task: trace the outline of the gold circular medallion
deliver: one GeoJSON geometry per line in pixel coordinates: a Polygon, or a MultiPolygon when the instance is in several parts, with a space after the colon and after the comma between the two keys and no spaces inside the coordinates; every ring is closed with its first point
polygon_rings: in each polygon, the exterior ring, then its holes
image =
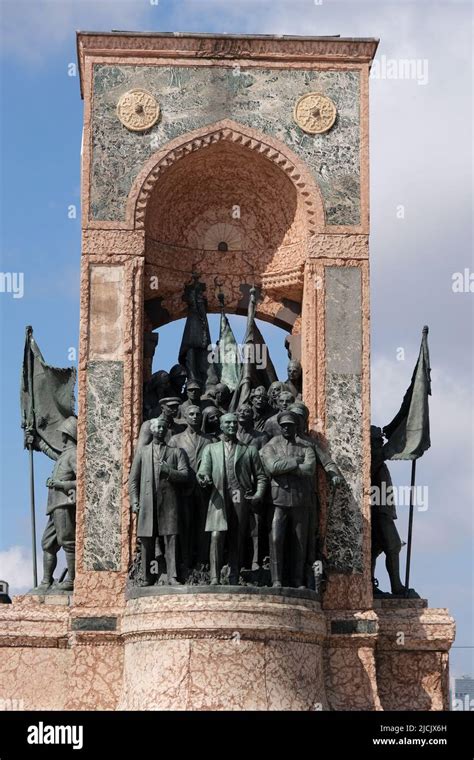
{"type": "Polygon", "coordinates": [[[300,128],[306,132],[312,134],[317,134],[326,132],[333,126],[336,118],[337,112],[336,106],[330,98],[322,94],[321,93],[308,93],[299,98],[294,107],[294,119],[300,128]]]}
{"type": "Polygon", "coordinates": [[[160,112],[160,108],[156,99],[148,92],[142,89],[132,89],[123,94],[120,98],[117,105],[117,114],[119,119],[126,128],[132,131],[144,131],[150,128],[157,122],[160,112]]]}

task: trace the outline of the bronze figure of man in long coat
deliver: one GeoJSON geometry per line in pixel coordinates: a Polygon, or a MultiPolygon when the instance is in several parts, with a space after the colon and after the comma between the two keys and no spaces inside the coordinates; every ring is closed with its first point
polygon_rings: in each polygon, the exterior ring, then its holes
{"type": "Polygon", "coordinates": [[[211,533],[210,566],[211,572],[211,585],[217,585],[220,581],[220,575],[223,564],[223,554],[226,534],[229,538],[228,542],[230,575],[230,585],[238,585],[244,542],[246,537],[250,509],[258,509],[263,499],[267,481],[257,449],[253,446],[240,443],[237,439],[238,420],[236,415],[228,413],[221,417],[222,440],[211,444],[204,449],[197,477],[201,486],[212,485],[212,490],[207,515],[205,530],[211,533]]]}
{"type": "Polygon", "coordinates": [[[155,540],[159,536],[164,538],[168,584],[177,585],[177,540],[180,530],[180,496],[178,490],[179,485],[186,484],[189,479],[189,469],[185,454],[182,449],[169,447],[165,441],[168,428],[166,418],[160,417],[150,421],[150,430],[153,437],[151,442],[138,447],[129,476],[129,494],[132,511],[138,513],[137,536],[141,540],[142,550],[142,562],[144,570],[143,585],[149,586],[154,583],[151,563],[155,558],[155,540]]]}

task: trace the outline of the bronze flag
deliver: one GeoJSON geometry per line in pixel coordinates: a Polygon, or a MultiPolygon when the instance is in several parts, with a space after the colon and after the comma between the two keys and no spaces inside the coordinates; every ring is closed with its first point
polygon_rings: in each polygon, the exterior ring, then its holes
{"type": "Polygon", "coordinates": [[[428,327],[424,326],[422,334],[422,340],[418,360],[413,373],[410,386],[406,392],[400,409],[396,416],[383,430],[385,436],[388,440],[383,449],[385,459],[396,460],[414,460],[420,457],[431,446],[430,436],[429,413],[428,397],[431,393],[430,364],[428,344],[428,327]]]}
{"type": "Polygon", "coordinates": [[[21,381],[20,397],[21,413],[21,425],[24,430],[28,431],[42,439],[52,448],[58,452],[62,451],[61,434],[58,429],[67,418],[74,414],[75,401],[74,392],[76,377],[76,371],[75,367],[65,368],[57,368],[47,365],[33,336],[33,327],[27,326],[26,333],[21,381]]]}

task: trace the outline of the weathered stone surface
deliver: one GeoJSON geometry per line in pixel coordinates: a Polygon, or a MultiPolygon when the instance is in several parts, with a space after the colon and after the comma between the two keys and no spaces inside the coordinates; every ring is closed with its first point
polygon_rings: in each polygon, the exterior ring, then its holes
{"type": "Polygon", "coordinates": [[[226,593],[144,597],[128,601],[122,624],[122,635],[124,642],[124,686],[120,704],[123,709],[255,710],[299,710],[326,709],[327,702],[325,693],[321,642],[326,632],[324,617],[317,603],[296,598],[226,593]]]}
{"type": "Polygon", "coordinates": [[[350,259],[368,259],[369,255],[369,240],[368,235],[360,234],[335,234],[333,233],[316,235],[311,238],[308,245],[309,258],[350,259]]]}
{"type": "Polygon", "coordinates": [[[377,681],[381,704],[384,710],[449,710],[448,653],[455,636],[455,624],[453,619],[445,608],[430,608],[426,606],[426,600],[382,599],[382,608],[377,610],[379,631],[375,652],[377,672],[377,681]]]}
{"type": "Polygon", "coordinates": [[[88,364],[87,373],[87,429],[86,452],[85,507],[84,565],[86,570],[120,570],[121,550],[121,503],[123,376],[123,362],[105,362],[95,361],[88,364]]]}
{"type": "Polygon", "coordinates": [[[361,371],[362,348],[361,307],[361,275],[359,267],[334,267],[326,267],[326,329],[327,351],[327,367],[329,374],[360,375],[361,371]]]}
{"type": "MultiPolygon", "coordinates": [[[[377,688],[375,659],[373,646],[368,646],[362,641],[357,641],[357,635],[353,635],[351,639],[346,646],[329,646],[325,652],[326,689],[330,710],[356,711],[361,710],[382,710],[377,688]]],[[[331,637],[333,643],[335,637],[331,637]]]]}
{"type": "Polygon", "coordinates": [[[360,220],[360,188],[359,71],[276,70],[260,68],[243,69],[229,67],[135,66],[95,65],[94,87],[92,185],[91,206],[92,218],[98,220],[124,219],[126,198],[141,164],[167,142],[181,134],[227,117],[282,140],[307,164],[321,188],[325,203],[327,224],[358,224],[360,220]],[[162,118],[153,128],[143,133],[128,132],[116,116],[117,101],[125,91],[142,86],[158,98],[162,111],[162,118]],[[312,91],[324,92],[336,103],[338,114],[334,127],[326,134],[312,136],[304,133],[293,121],[293,107],[299,96],[312,91]]]}
{"type": "Polygon", "coordinates": [[[112,266],[92,265],[90,275],[90,309],[89,332],[89,358],[93,360],[112,360],[121,359],[123,354],[123,313],[124,305],[123,282],[123,266],[112,266]]]}
{"type": "MultiPolygon", "coordinates": [[[[12,701],[10,709],[194,709],[371,710],[448,709],[448,651],[454,637],[454,622],[445,609],[406,606],[405,600],[390,600],[390,606],[379,610],[323,612],[316,602],[292,597],[220,594],[184,594],[130,600],[117,617],[116,631],[79,630],[74,607],[47,606],[34,596],[14,597],[13,604],[0,607],[0,646],[7,655],[0,657],[0,681],[3,692],[12,701]],[[356,625],[357,633],[330,634],[334,622],[356,625]],[[400,631],[406,635],[403,644],[400,640],[400,631]],[[370,632],[378,624],[377,634],[370,632]]],[[[106,605],[96,608],[97,620],[111,617],[106,605]]]]}
{"type": "Polygon", "coordinates": [[[69,649],[49,647],[37,643],[29,646],[16,646],[12,644],[3,652],[0,662],[0,674],[2,709],[13,710],[53,710],[64,709],[67,699],[69,674],[74,654],[69,649]]]}
{"type": "Polygon", "coordinates": [[[337,491],[328,511],[326,545],[330,569],[336,572],[359,573],[363,571],[363,547],[362,484],[363,462],[362,437],[362,392],[361,369],[362,347],[361,306],[361,273],[359,267],[326,267],[326,337],[327,359],[326,392],[327,437],[331,444],[331,452],[345,479],[345,485],[337,491]]]}
{"type": "MultiPolygon", "coordinates": [[[[93,711],[100,710],[116,710],[122,684],[123,662],[123,646],[112,641],[98,640],[84,645],[77,640],[72,650],[73,659],[69,674],[67,700],[64,709],[93,711]]],[[[96,636],[108,636],[112,634],[97,633],[96,636]]],[[[82,634],[73,634],[76,638],[82,634]]]]}
{"type": "Polygon", "coordinates": [[[380,700],[384,710],[397,711],[405,711],[418,710],[429,711],[449,709],[448,660],[447,652],[382,651],[377,654],[377,677],[380,700]]]}
{"type": "Polygon", "coordinates": [[[125,255],[144,255],[144,250],[145,246],[143,230],[116,230],[84,229],[82,236],[82,255],[104,255],[108,256],[125,255]]]}

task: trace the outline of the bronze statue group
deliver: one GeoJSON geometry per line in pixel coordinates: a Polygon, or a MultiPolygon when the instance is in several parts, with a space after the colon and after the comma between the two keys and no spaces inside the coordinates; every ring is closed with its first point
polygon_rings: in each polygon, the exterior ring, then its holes
{"type": "MultiPolygon", "coordinates": [[[[257,288],[250,287],[244,347],[264,349],[266,360],[263,369],[250,359],[256,352],[247,352],[247,360],[237,359],[235,338],[224,311],[224,295],[219,293],[221,305],[220,349],[235,359],[228,367],[215,367],[207,317],[206,286],[195,272],[182,293],[188,312],[178,357],[171,371],[159,370],[144,384],[142,423],[129,476],[130,507],[137,516],[137,538],[141,547],[130,573],[131,583],[147,586],[157,584],[243,584],[318,588],[324,564],[324,537],[319,535],[320,511],[317,465],[325,472],[330,490],[346,485],[337,465],[308,429],[309,410],[302,400],[302,366],[290,353],[286,382],[279,381],[255,319],[257,288]],[[225,375],[233,380],[232,388],[223,381],[225,375]]],[[[48,482],[48,521],[42,540],[44,572],[42,581],[32,592],[73,591],[75,573],[75,538],[77,421],[74,415],[64,420],[56,429],[56,448],[49,445],[24,412],[25,447],[42,451],[57,462],[48,482]],[[59,584],[53,580],[59,549],[66,554],[67,574],[59,584]]],[[[402,595],[404,590],[399,574],[399,555],[402,544],[395,525],[396,511],[392,505],[372,503],[372,575],[377,556],[384,551],[393,595],[402,595]]],[[[382,482],[391,488],[390,474],[385,464],[382,430],[372,427],[372,483],[381,491],[382,482]]],[[[374,578],[374,594],[380,593],[374,578]]]]}
{"type": "MultiPolygon", "coordinates": [[[[301,364],[291,360],[286,382],[274,381],[268,389],[258,385],[236,412],[228,412],[232,394],[223,383],[207,386],[203,394],[197,381],[186,382],[186,368],[176,364],[169,373],[162,371],[155,373],[144,389],[144,417],[129,478],[130,505],[137,516],[137,534],[141,547],[141,577],[135,581],[141,585],[193,583],[243,583],[315,588],[322,566],[322,542],[319,532],[319,501],[316,472],[317,463],[324,469],[331,489],[344,481],[335,462],[308,432],[308,409],[301,399],[301,364]]],[[[73,592],[75,567],[76,459],[77,419],[73,416],[66,419],[58,430],[62,438],[63,451],[52,450],[41,438],[26,430],[25,441],[55,460],[54,471],[48,481],[47,523],[43,535],[43,578],[34,593],[73,592]],[[53,576],[60,548],[66,553],[67,573],[61,583],[55,582],[53,576]]],[[[402,544],[394,522],[397,516],[393,502],[372,505],[372,576],[378,555],[384,553],[393,596],[401,596],[405,592],[399,576],[399,556],[402,544]]],[[[384,461],[382,430],[372,426],[372,484],[389,493],[391,486],[390,474],[384,461]]],[[[374,594],[385,595],[379,591],[374,577],[374,594]]]]}
{"type": "Polygon", "coordinates": [[[316,463],[323,467],[332,488],[342,484],[342,477],[337,466],[308,431],[309,410],[301,400],[301,364],[290,360],[287,382],[274,381],[268,389],[259,385],[250,392],[248,402],[229,412],[232,394],[226,384],[207,385],[202,393],[199,383],[191,380],[185,387],[186,369],[176,364],[168,374],[162,370],[153,375],[144,392],[144,414],[153,416],[143,422],[129,479],[130,504],[137,517],[137,534],[141,547],[141,577],[136,581],[145,587],[159,582],[174,585],[189,581],[192,577],[209,579],[210,584],[251,582],[300,588],[314,587],[314,569],[318,559],[318,497],[316,479],[316,463]]]}

